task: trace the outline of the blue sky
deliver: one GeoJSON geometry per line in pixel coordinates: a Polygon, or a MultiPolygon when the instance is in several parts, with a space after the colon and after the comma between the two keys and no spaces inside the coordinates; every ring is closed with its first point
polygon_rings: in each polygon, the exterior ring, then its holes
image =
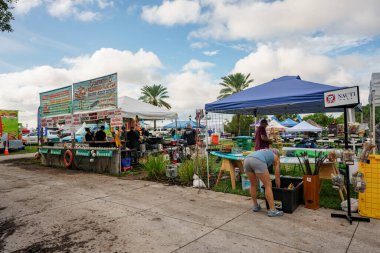
{"type": "Polygon", "coordinates": [[[20,0],[15,7],[14,33],[0,33],[0,108],[19,109],[22,122],[34,124],[39,92],[68,85],[72,83],[115,72],[119,73],[119,94],[137,98],[141,87],[147,84],[160,83],[168,87],[172,106],[183,117],[194,113],[196,108],[202,108],[205,103],[215,100],[218,94],[220,77],[236,72],[251,73],[256,85],[284,75],[299,75],[306,80],[340,86],[360,85],[363,104],[367,102],[370,74],[380,70],[380,30],[377,26],[380,22],[380,1],[372,0],[357,1],[297,0],[269,1],[241,0],[154,0],[20,0]]]}

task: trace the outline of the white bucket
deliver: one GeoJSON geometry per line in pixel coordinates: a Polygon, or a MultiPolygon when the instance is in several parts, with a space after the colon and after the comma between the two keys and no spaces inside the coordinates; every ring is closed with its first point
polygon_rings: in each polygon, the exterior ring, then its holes
{"type": "Polygon", "coordinates": [[[144,144],[140,144],[140,151],[142,152],[146,152],[146,145],[144,144]]]}

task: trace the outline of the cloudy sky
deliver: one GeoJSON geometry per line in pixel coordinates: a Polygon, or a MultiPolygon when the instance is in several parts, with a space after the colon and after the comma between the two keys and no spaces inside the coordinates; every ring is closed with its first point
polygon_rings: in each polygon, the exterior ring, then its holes
{"type": "Polygon", "coordinates": [[[14,33],[0,33],[0,109],[19,109],[21,122],[35,125],[40,92],[69,85],[73,83],[117,72],[119,80],[119,94],[138,98],[143,84],[162,84],[168,87],[173,110],[179,112],[182,119],[195,112],[195,108],[203,108],[205,103],[214,101],[218,94],[220,77],[237,72],[250,73],[256,85],[284,75],[299,75],[305,80],[341,86],[359,85],[363,104],[367,103],[369,81],[372,72],[380,72],[380,0],[285,0],[279,1],[257,0],[46,0],[19,0],[14,9],[15,19],[13,23],[14,33]]]}

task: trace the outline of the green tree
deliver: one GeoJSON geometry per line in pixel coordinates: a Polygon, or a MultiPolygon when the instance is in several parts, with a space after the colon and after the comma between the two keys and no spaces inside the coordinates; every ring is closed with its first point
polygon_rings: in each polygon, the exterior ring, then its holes
{"type": "MultiPolygon", "coordinates": [[[[250,134],[254,132],[254,127],[249,126],[253,124],[254,124],[254,116],[242,115],[240,115],[240,119],[241,133],[243,135],[249,136],[250,134]]],[[[224,127],[225,131],[234,134],[238,134],[238,128],[237,115],[234,115],[231,120],[231,121],[226,120],[224,127]]],[[[259,115],[256,118],[257,120],[265,118],[267,118],[267,116],[259,115]]]]}
{"type": "MultiPolygon", "coordinates": [[[[169,98],[168,92],[166,87],[165,87],[160,84],[157,85],[155,84],[151,85],[146,85],[142,88],[141,89],[142,96],[140,96],[139,100],[140,100],[158,107],[164,107],[171,110],[171,106],[164,100],[168,98],[169,98]]],[[[156,128],[156,120],[154,120],[154,128],[156,128]]]]}
{"type": "MultiPolygon", "coordinates": [[[[366,123],[370,123],[370,106],[369,104],[367,105],[362,107],[363,117],[363,122],[366,123]]],[[[378,107],[374,110],[376,111],[375,118],[376,123],[379,123],[380,121],[380,107],[378,107]]],[[[355,117],[357,122],[361,122],[361,112],[356,112],[356,113],[355,117]]]]}
{"type": "Polygon", "coordinates": [[[313,120],[315,122],[321,126],[326,127],[334,122],[335,122],[338,124],[342,124],[343,122],[341,118],[340,117],[336,118],[335,118],[331,115],[327,115],[324,113],[317,113],[313,114],[303,117],[303,120],[306,121],[309,119],[313,120]]]}
{"type": "Polygon", "coordinates": [[[12,32],[13,30],[11,24],[10,24],[12,20],[15,20],[11,11],[14,7],[11,4],[17,2],[17,0],[0,0],[0,28],[1,32],[12,32]]]}
{"type": "MultiPolygon", "coordinates": [[[[226,97],[232,94],[237,93],[247,88],[253,81],[253,79],[249,79],[251,74],[245,75],[241,73],[234,73],[236,74],[231,74],[227,76],[222,77],[222,82],[219,84],[224,87],[220,90],[218,98],[219,99],[226,97]]],[[[236,115],[238,130],[238,134],[239,136],[241,132],[240,125],[240,114],[236,115]]]]}

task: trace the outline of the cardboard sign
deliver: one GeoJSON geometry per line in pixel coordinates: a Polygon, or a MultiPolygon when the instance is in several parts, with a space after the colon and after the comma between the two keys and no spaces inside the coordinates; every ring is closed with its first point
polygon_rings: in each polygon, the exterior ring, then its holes
{"type": "Polygon", "coordinates": [[[123,120],[122,118],[118,118],[114,117],[116,118],[112,118],[110,122],[112,128],[113,127],[121,127],[123,124],[123,120]]]}
{"type": "Polygon", "coordinates": [[[354,107],[360,103],[359,90],[358,86],[354,86],[356,87],[347,88],[333,91],[325,92],[324,95],[324,100],[325,106],[326,108],[339,107],[354,107]]]}

